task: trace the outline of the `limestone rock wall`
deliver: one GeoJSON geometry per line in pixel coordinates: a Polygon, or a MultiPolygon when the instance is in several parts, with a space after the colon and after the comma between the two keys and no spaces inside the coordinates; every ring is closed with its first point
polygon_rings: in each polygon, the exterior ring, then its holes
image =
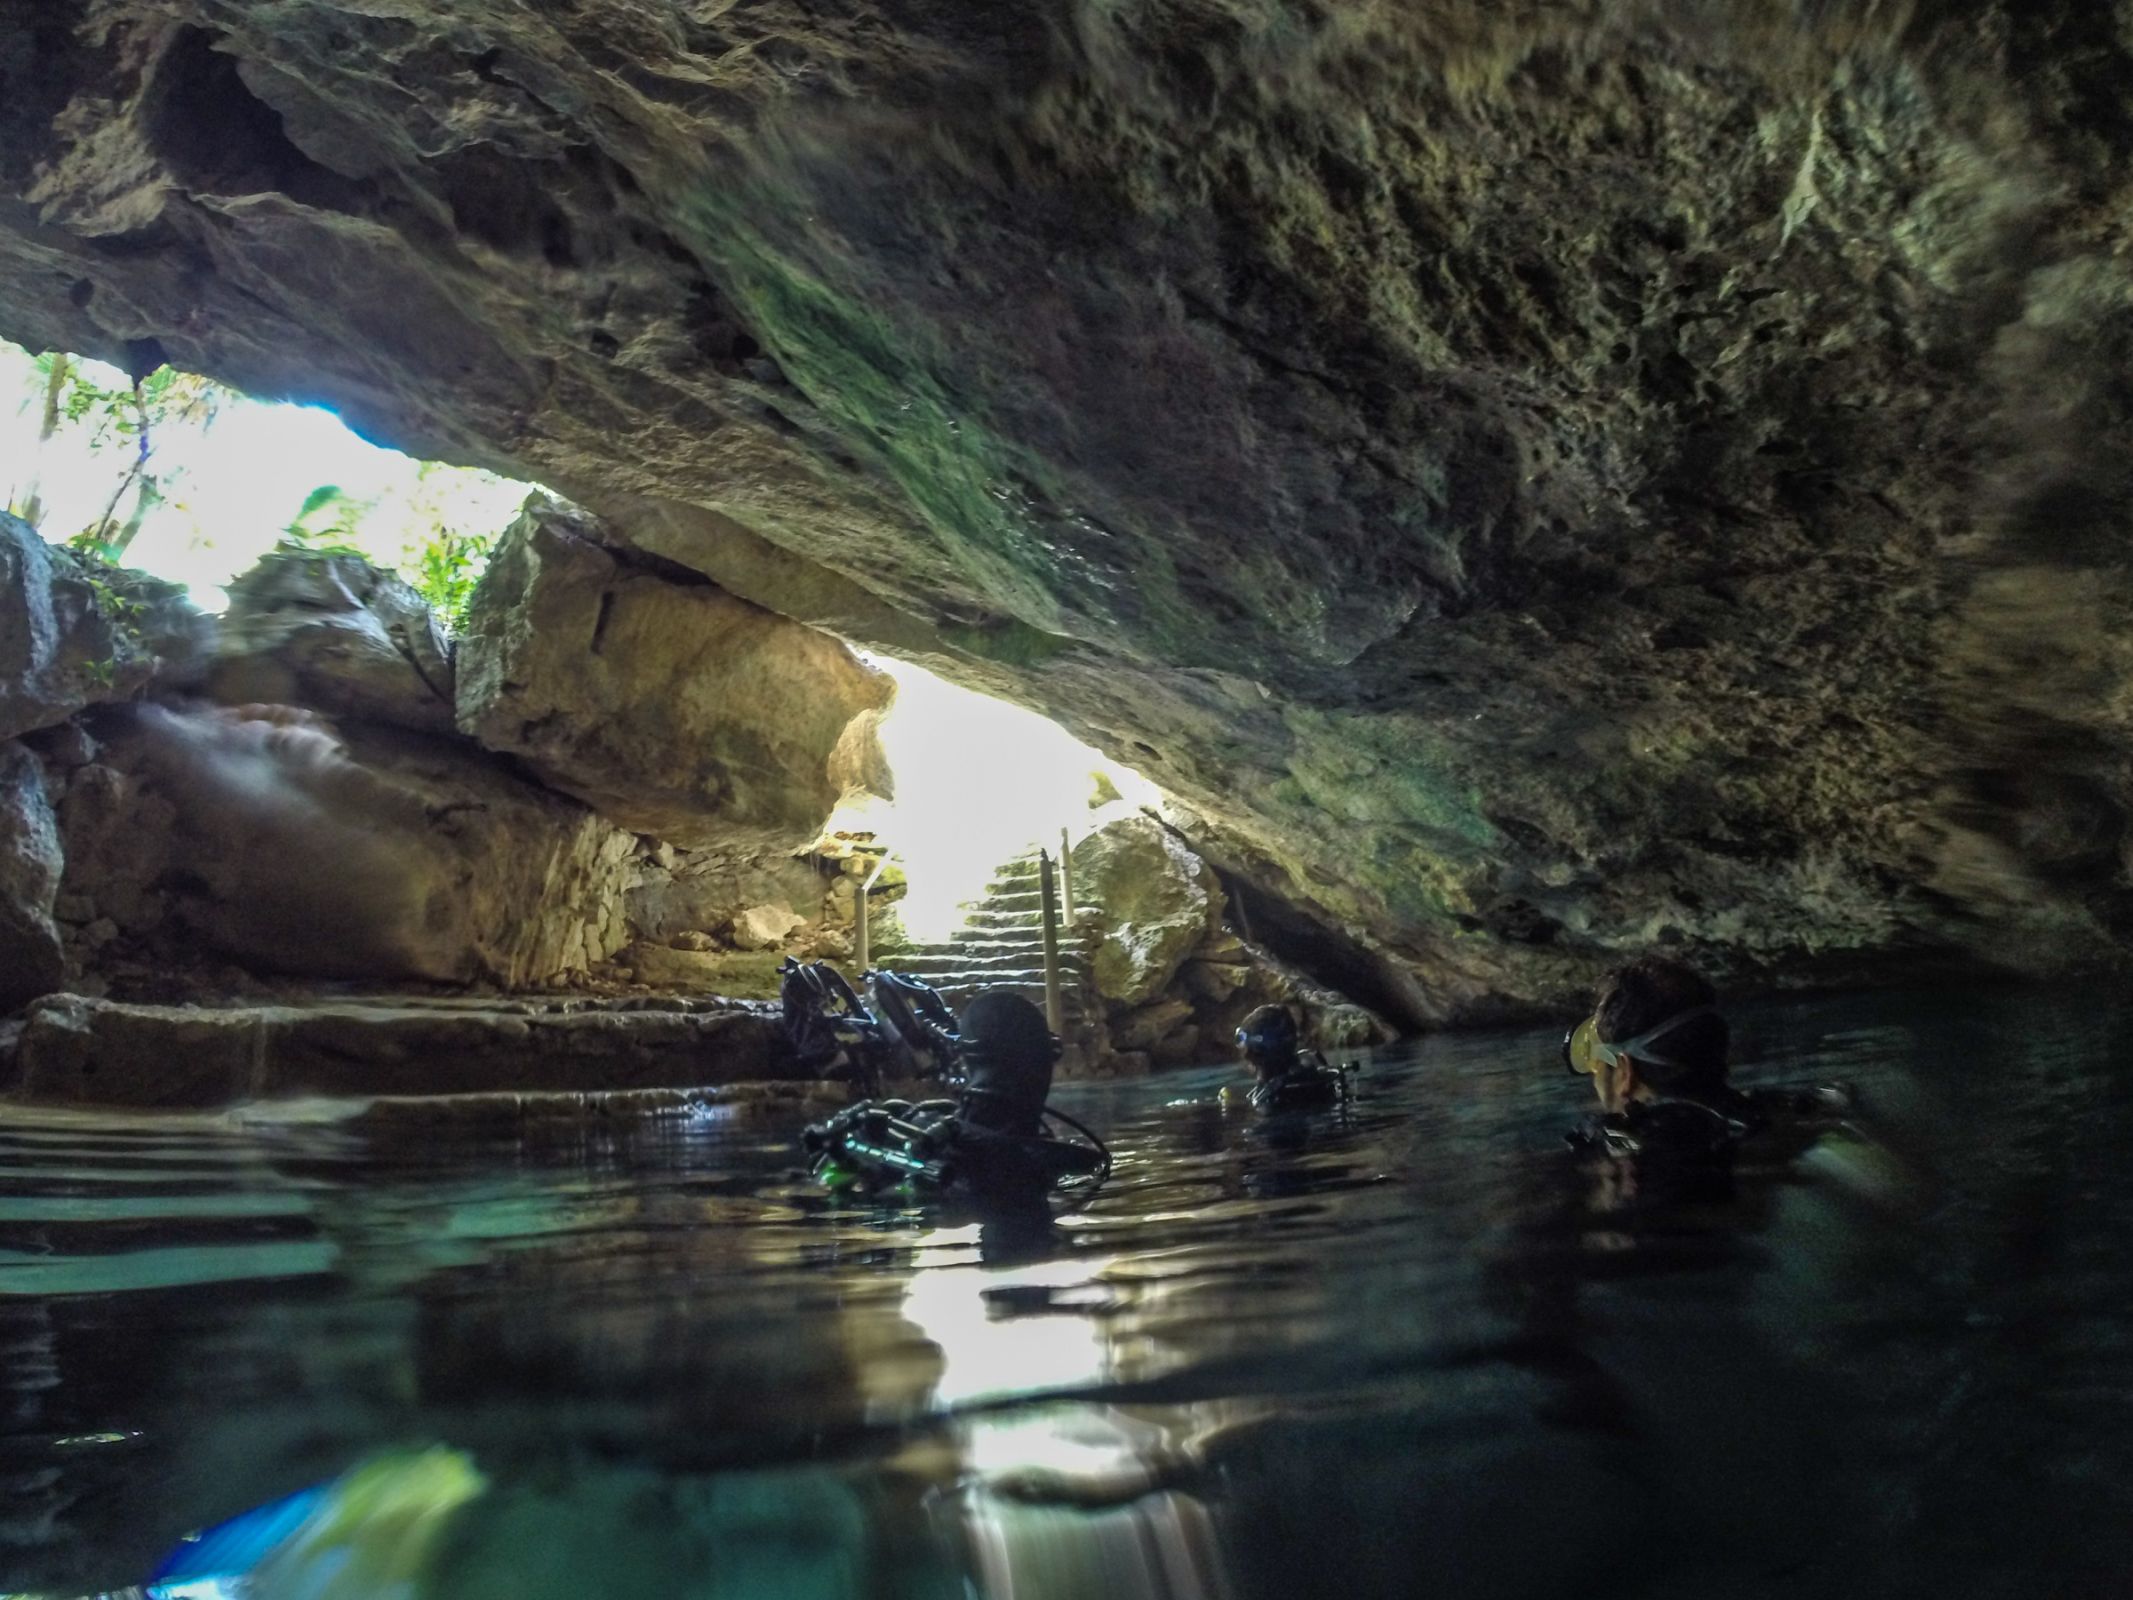
{"type": "Polygon", "coordinates": [[[408,980],[522,986],[589,969],[627,942],[623,905],[638,840],[573,804],[504,773],[480,753],[420,735],[375,728],[339,728],[319,716],[283,709],[170,711],[146,706],[108,726],[95,758],[66,775],[59,801],[68,861],[63,893],[85,967],[108,955],[153,970],[205,953],[250,972],[384,983],[408,980]]]}
{"type": "MultiPolygon", "coordinates": [[[[211,624],[138,575],[83,567],[18,525],[0,529],[0,548],[22,585],[0,599],[0,640],[15,651],[12,709],[27,742],[0,741],[0,1012],[65,984],[153,997],[224,991],[261,977],[531,988],[598,978],[703,988],[704,971],[640,971],[615,960],[634,944],[672,953],[767,943],[740,934],[776,922],[765,975],[782,949],[833,954],[837,865],[792,860],[790,835],[812,837],[834,804],[842,761],[866,762],[885,682],[830,639],[689,582],[645,576],[628,605],[657,612],[665,589],[732,624],[718,637],[678,634],[682,659],[641,662],[642,707],[577,699],[556,716],[639,718],[640,755],[663,724],[682,762],[699,738],[727,761],[751,739],[768,746],[764,708],[786,724],[776,737],[788,767],[751,773],[755,810],[731,803],[716,829],[696,812],[693,850],[642,834],[537,781],[509,754],[485,749],[452,727],[458,665],[418,594],[356,558],[279,552],[233,584],[229,614],[211,624]],[[691,663],[732,694],[765,689],[722,743],[715,694],[689,701],[691,663]],[[829,702],[811,719],[802,700],[810,690],[829,702]],[[789,665],[782,700],[764,687],[789,665]],[[127,652],[123,674],[95,651],[127,652]]],[[[583,671],[583,638],[552,627],[520,639],[509,664],[534,684],[558,684],[583,671]]],[[[657,772],[623,767],[604,775],[613,792],[658,806],[657,772]]],[[[505,590],[512,566],[485,593],[499,611],[538,597],[505,590]]]]}
{"type": "Polygon", "coordinates": [[[631,0],[352,7],[329,0],[53,0],[0,18],[0,332],[141,365],[168,358],[259,392],[330,400],[368,431],[421,452],[521,471],[611,515],[622,535],[787,616],[826,622],[1042,708],[1201,809],[1232,867],[1421,975],[1426,1013],[1471,1016],[1570,991],[1602,960],[1657,943],[1750,972],[1851,975],[1896,958],[2064,969],[2123,959],[2132,922],[2128,512],[2133,12],[2122,0],[1555,3],[1064,0],[680,8],[631,0]]]}
{"type": "Polygon", "coordinates": [[[65,967],[60,934],[54,915],[63,864],[57,825],[46,794],[43,765],[29,749],[17,743],[0,742],[0,1016],[60,985],[65,967]]]}
{"type": "Polygon", "coordinates": [[[1085,836],[1073,849],[1072,862],[1077,899],[1102,911],[1090,975],[1100,995],[1108,1002],[1132,1008],[1155,1000],[1173,985],[1184,962],[1222,927],[1222,890],[1214,872],[1181,841],[1150,817],[1126,815],[1085,836]]]}
{"type": "Polygon", "coordinates": [[[1395,1025],[1240,935],[1232,925],[1227,890],[1214,869],[1174,831],[1150,817],[1131,813],[1111,817],[1075,844],[1072,857],[1078,920],[1071,932],[1089,952],[1089,975],[1101,1008],[1099,1043],[1109,1071],[1129,1074],[1148,1068],[1207,1064],[1235,1059],[1235,1031],[1252,1009],[1270,1002],[1291,1003],[1302,1016],[1307,1044],[1333,1051],[1390,1042],[1395,1025]]]}
{"type": "Polygon", "coordinates": [[[196,663],[205,647],[207,629],[174,587],[139,574],[91,565],[49,545],[22,519],[0,510],[0,740],[58,725],[87,706],[126,698],[143,688],[162,662],[196,663]]]}
{"type": "Polygon", "coordinates": [[[603,544],[598,526],[581,514],[537,500],[502,539],[472,600],[458,655],[458,718],[461,729],[488,748],[522,757],[545,781],[630,828],[680,845],[759,853],[799,850],[813,840],[841,798],[882,779],[875,729],[893,694],[891,679],[861,664],[838,640],[741,600],[705,581],[678,582],[669,574],[634,569],[603,544]]]}

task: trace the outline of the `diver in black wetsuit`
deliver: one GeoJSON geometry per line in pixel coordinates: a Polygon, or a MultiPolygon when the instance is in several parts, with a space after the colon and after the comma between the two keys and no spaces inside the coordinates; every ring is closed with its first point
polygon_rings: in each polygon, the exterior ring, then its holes
{"type": "Polygon", "coordinates": [[[1317,1051],[1303,1052],[1297,1015],[1286,1005],[1269,1004],[1252,1011],[1237,1030],[1236,1039],[1245,1060],[1255,1073],[1255,1083],[1247,1095],[1254,1108],[1270,1111],[1315,1109],[1343,1104],[1349,1094],[1347,1072],[1329,1065],[1317,1051]]]}
{"type": "Polygon", "coordinates": [[[1849,1105],[1849,1092],[1833,1086],[1806,1091],[1776,1089],[1743,1092],[1728,1077],[1730,1031],[1710,982],[1686,962],[1653,955],[1610,973],[1599,985],[1593,1014],[1570,1031],[1563,1043],[1563,1062],[1574,1073],[1591,1077],[1603,1110],[1570,1138],[1573,1144],[1624,1153],[1660,1146],[1680,1156],[1726,1152],[1743,1136],[1787,1116],[1840,1113],[1849,1105]]]}
{"type": "Polygon", "coordinates": [[[1061,1046],[1034,1005],[1012,990],[994,989],[978,995],[960,1016],[958,1047],[964,1078],[959,1097],[916,1102],[893,1099],[864,1100],[802,1134],[814,1177],[834,1190],[905,1199],[960,1198],[992,1204],[1037,1201],[1060,1185],[1100,1183],[1110,1170],[1109,1154],[1095,1137],[1046,1103],[1061,1046]],[[1044,1128],[1047,1117],[1065,1124],[1082,1138],[1051,1137],[1044,1128]]]}

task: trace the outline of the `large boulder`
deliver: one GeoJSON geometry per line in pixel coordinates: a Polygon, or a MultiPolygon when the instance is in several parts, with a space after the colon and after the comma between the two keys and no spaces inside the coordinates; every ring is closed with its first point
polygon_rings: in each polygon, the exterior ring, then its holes
{"type": "Polygon", "coordinates": [[[1132,815],[1116,819],[1074,845],[1072,860],[1077,902],[1100,910],[1102,933],[1091,968],[1098,993],[1115,1008],[1135,1008],[1161,997],[1193,954],[1220,929],[1223,899],[1220,883],[1212,869],[1171,832],[1149,817],[1132,815]]]}
{"type": "Polygon", "coordinates": [[[357,557],[284,549],[269,555],[229,585],[230,606],[222,621],[206,688],[222,702],[302,705],[340,716],[446,734],[454,728],[453,667],[443,636],[427,603],[409,584],[357,557]]]}
{"type": "Polygon", "coordinates": [[[625,563],[603,543],[590,519],[551,502],[535,502],[507,532],[474,596],[459,654],[458,725],[489,748],[519,756],[551,784],[626,826],[679,844],[790,852],[812,840],[848,791],[880,784],[875,726],[892,697],[892,683],[828,635],[747,603],[712,585],[625,563]]]}
{"type": "Polygon", "coordinates": [[[158,958],[213,952],[255,971],[355,980],[487,981],[512,986],[547,982],[597,966],[628,942],[624,903],[640,844],[575,803],[530,784],[493,759],[452,741],[385,728],[337,728],[322,717],[285,708],[176,712],[147,706],[108,740],[99,760],[74,772],[61,806],[68,856],[67,893],[158,958]]]}
{"type": "Polygon", "coordinates": [[[174,586],[133,572],[88,563],[48,544],[22,519],[0,511],[0,740],[56,725],[89,705],[127,698],[146,684],[160,660],[196,651],[207,624],[174,586]]]}
{"type": "Polygon", "coordinates": [[[53,914],[63,866],[57,825],[45,793],[42,762],[22,745],[10,742],[0,745],[0,1014],[60,987],[64,971],[61,938],[53,914]]]}

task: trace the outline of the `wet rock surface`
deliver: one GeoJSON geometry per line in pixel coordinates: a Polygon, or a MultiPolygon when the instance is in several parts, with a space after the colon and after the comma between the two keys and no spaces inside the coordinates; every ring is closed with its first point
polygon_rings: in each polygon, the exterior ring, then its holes
{"type": "Polygon", "coordinates": [[[1217,861],[1431,977],[1422,1009],[1453,1016],[1565,993],[1612,953],[1664,944],[1745,972],[1860,973],[1891,957],[2065,968],[2120,956],[2133,923],[2127,711],[2133,603],[2120,563],[2129,474],[2126,6],[1986,0],[1951,7],[1302,5],[757,6],[706,13],[614,0],[556,9],[492,0],[432,12],[238,0],[60,1],[0,23],[11,88],[0,116],[0,327],[18,339],[136,362],[164,357],[263,393],[317,397],[406,448],[537,476],[612,517],[619,536],[764,605],[906,653],[1049,712],[1201,809],[1217,861]]]}
{"type": "Polygon", "coordinates": [[[430,1096],[468,1093],[557,1094],[611,1090],[682,1089],[799,1077],[781,1028],[769,1011],[726,1005],[630,1009],[564,1002],[481,1004],[398,999],[216,1008],[132,1005],[61,994],[31,1007],[14,1054],[13,1093],[22,1100],[149,1107],[203,1107],[268,1096],[430,1096]]]}

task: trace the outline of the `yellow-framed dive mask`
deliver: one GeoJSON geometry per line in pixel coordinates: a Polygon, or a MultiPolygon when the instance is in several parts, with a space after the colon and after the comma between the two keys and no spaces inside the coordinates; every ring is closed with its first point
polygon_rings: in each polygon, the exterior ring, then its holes
{"type": "Polygon", "coordinates": [[[1574,1075],[1594,1076],[1611,1060],[1611,1054],[1605,1052],[1599,1038],[1596,1017],[1588,1017],[1566,1034],[1563,1043],[1563,1058],[1567,1069],[1574,1075]]]}
{"type": "Polygon", "coordinates": [[[1600,1039],[1596,1016],[1586,1018],[1566,1035],[1563,1046],[1563,1058],[1569,1071],[1576,1075],[1592,1076],[1621,1057],[1628,1056],[1663,1066],[1676,1064],[1673,1059],[1650,1048],[1659,1040],[1687,1023],[1717,1013],[1715,1005],[1700,1005],[1673,1015],[1637,1037],[1619,1044],[1600,1039]]]}

